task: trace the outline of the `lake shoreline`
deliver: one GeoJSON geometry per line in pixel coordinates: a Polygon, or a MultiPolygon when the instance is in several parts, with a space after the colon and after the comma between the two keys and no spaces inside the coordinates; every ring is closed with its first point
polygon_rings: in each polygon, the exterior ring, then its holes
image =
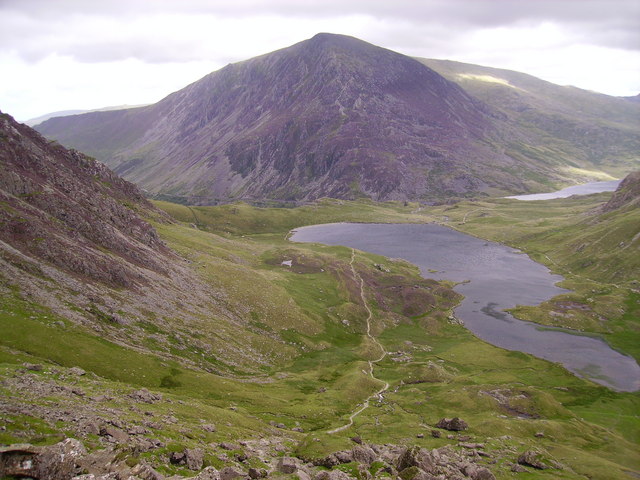
{"type": "MultiPolygon", "coordinates": [[[[379,251],[378,245],[368,248],[359,245],[357,241],[339,243],[308,239],[302,241],[346,246],[393,258],[402,258],[420,268],[423,277],[451,281],[458,284],[455,289],[466,297],[455,310],[456,315],[475,336],[491,344],[504,349],[522,351],[555,363],[560,363],[573,373],[619,391],[635,391],[640,389],[639,367],[633,358],[610,347],[602,336],[585,334],[575,329],[559,329],[513,317],[507,310],[519,305],[535,305],[569,291],[555,285],[565,280],[546,266],[532,260],[526,252],[514,247],[467,234],[447,225],[439,223],[367,223],[341,222],[296,228],[289,232],[287,239],[294,242],[300,241],[301,230],[319,229],[342,229],[409,228],[442,229],[474,240],[473,246],[479,253],[485,246],[492,252],[498,247],[501,255],[522,257],[525,261],[515,260],[520,270],[533,269],[535,280],[526,289],[537,288],[548,296],[534,295],[529,299],[516,289],[511,292],[514,296],[526,300],[508,304],[512,300],[503,298],[495,304],[500,309],[494,309],[490,300],[485,308],[489,313],[480,311],[476,305],[485,301],[482,295],[493,295],[490,289],[500,290],[507,287],[497,285],[485,287],[481,275],[467,283],[458,269],[455,277],[434,274],[422,264],[395,252],[390,255],[379,251]],[[577,351],[585,348],[590,352],[582,361],[551,351],[546,344],[554,336],[566,335],[579,340],[575,341],[565,338],[567,344],[577,351]],[[624,364],[634,381],[627,381],[615,372],[618,367],[613,366],[617,363],[624,364]],[[539,337],[544,345],[540,348],[531,346],[528,340],[523,340],[528,336],[539,337]],[[496,323],[502,321],[517,325],[517,334],[504,330],[504,324],[496,323]],[[599,372],[602,366],[612,375],[617,376],[617,380],[599,372]],[[598,357],[604,365],[595,365],[590,356],[598,357]],[[583,371],[596,371],[594,375],[582,375],[583,371]],[[477,291],[484,288],[485,292],[480,295],[477,291]],[[487,320],[486,316],[493,316],[495,320],[487,320]],[[548,281],[553,281],[550,287],[548,281]],[[542,274],[540,269],[547,273],[542,274]],[[492,321],[492,326],[487,326],[492,321]]],[[[566,346],[556,338],[552,341],[560,352],[566,346]]],[[[445,269],[437,268],[437,273],[446,273],[450,265],[445,265],[445,269]]],[[[449,236],[449,241],[459,241],[461,239],[449,236]]],[[[362,238],[367,236],[361,231],[357,237],[362,238]]],[[[498,258],[499,263],[505,260],[498,258]]]]}

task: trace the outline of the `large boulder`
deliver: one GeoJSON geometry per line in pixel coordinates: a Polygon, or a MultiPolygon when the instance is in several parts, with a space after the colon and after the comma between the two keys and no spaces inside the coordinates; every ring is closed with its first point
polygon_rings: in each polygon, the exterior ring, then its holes
{"type": "Polygon", "coordinates": [[[372,448],[366,445],[355,445],[352,450],[352,455],[353,461],[363,464],[369,465],[375,461],[378,457],[372,448]]]}
{"type": "Polygon", "coordinates": [[[82,443],[75,439],[68,438],[54,445],[45,447],[37,447],[30,445],[16,445],[0,448],[0,472],[3,476],[26,477],[38,480],[52,480],[69,479],[80,473],[79,460],[87,453],[82,443]]]}
{"type": "Polygon", "coordinates": [[[473,480],[496,480],[494,474],[490,470],[486,468],[473,463],[470,463],[462,468],[462,472],[473,480]]]}
{"type": "Polygon", "coordinates": [[[284,474],[291,474],[295,473],[298,469],[298,467],[296,459],[289,457],[280,457],[277,463],[277,467],[276,467],[278,471],[284,474]]]}
{"type": "Polygon", "coordinates": [[[198,447],[194,449],[185,449],[184,453],[185,455],[185,462],[188,469],[196,471],[201,470],[203,466],[204,456],[204,451],[198,447]]]}
{"type": "Polygon", "coordinates": [[[463,420],[457,417],[452,418],[442,418],[436,425],[437,428],[439,428],[451,431],[462,431],[468,429],[468,424],[463,420]]]}
{"type": "Polygon", "coordinates": [[[437,464],[432,452],[428,450],[413,446],[415,447],[407,447],[399,456],[396,466],[398,471],[401,472],[412,467],[416,467],[421,470],[428,473],[433,472],[437,464]]]}
{"type": "Polygon", "coordinates": [[[241,472],[232,467],[228,466],[219,471],[219,474],[220,480],[233,480],[239,478],[243,478],[246,476],[241,472]]]}
{"type": "Polygon", "coordinates": [[[524,452],[518,457],[517,462],[518,464],[527,466],[542,470],[552,468],[559,468],[563,467],[545,454],[541,452],[532,450],[529,450],[524,452]]]}

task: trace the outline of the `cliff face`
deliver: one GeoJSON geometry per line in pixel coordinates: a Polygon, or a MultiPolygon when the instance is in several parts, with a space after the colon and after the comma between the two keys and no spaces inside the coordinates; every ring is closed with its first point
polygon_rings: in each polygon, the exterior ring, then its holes
{"type": "Polygon", "coordinates": [[[17,253],[11,253],[12,249],[35,259],[47,262],[67,272],[112,285],[129,287],[141,280],[138,269],[143,268],[159,273],[166,273],[161,258],[170,254],[151,226],[135,212],[160,215],[145,199],[136,186],[120,178],[100,163],[74,150],[68,150],[54,142],[49,142],[32,129],[16,122],[8,115],[0,114],[0,201],[2,205],[0,209],[0,238],[4,243],[3,256],[16,257],[17,253]]]}
{"type": "Polygon", "coordinates": [[[37,127],[43,134],[97,156],[120,174],[153,193],[200,203],[211,203],[238,198],[251,199],[309,200],[325,196],[344,198],[366,196],[380,200],[412,198],[439,198],[486,190],[487,186],[521,182],[515,175],[504,173],[516,163],[489,146],[501,118],[454,84],[412,58],[341,35],[319,34],[311,39],[279,51],[228,66],[171,95],[153,106],[115,112],[102,112],[51,119],[37,127]]]}
{"type": "Polygon", "coordinates": [[[640,203],[640,171],[635,171],[626,176],[615,191],[612,197],[602,208],[603,213],[621,209],[632,208],[637,208],[640,203]]]}

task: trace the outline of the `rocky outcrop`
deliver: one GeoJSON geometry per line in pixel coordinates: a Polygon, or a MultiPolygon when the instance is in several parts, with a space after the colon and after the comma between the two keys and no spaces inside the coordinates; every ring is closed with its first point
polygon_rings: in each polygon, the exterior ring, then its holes
{"type": "Polygon", "coordinates": [[[624,208],[637,208],[640,204],[640,171],[635,171],[626,176],[620,184],[609,201],[602,207],[601,211],[605,213],[624,208]]]}
{"type": "Polygon", "coordinates": [[[93,280],[121,287],[130,287],[145,280],[136,270],[140,267],[167,274],[162,257],[172,255],[150,224],[139,216],[138,211],[161,218],[165,216],[149,204],[136,186],[121,179],[102,164],[78,152],[48,141],[32,129],[16,122],[8,115],[0,114],[0,202],[3,206],[0,210],[0,239],[26,255],[35,257],[66,271],[93,280]]]}
{"type": "MultiPolygon", "coordinates": [[[[0,449],[0,475],[26,476],[39,480],[103,480],[127,478],[133,480],[163,480],[163,476],[152,466],[144,462],[130,467],[122,459],[123,449],[88,454],[79,440],[67,439],[58,444],[50,447],[17,446],[0,449]],[[88,475],[75,476],[88,466],[93,473],[88,475]],[[90,459],[100,454],[101,463],[90,459]]],[[[331,455],[341,463],[354,463],[360,478],[399,478],[405,480],[415,480],[441,478],[481,480],[495,480],[493,473],[474,458],[449,446],[432,450],[416,447],[406,447],[394,445],[372,445],[362,444],[349,451],[336,452],[331,455]]],[[[355,478],[339,469],[324,470],[318,469],[298,458],[286,456],[269,459],[261,457],[261,461],[271,463],[271,471],[252,467],[246,470],[239,464],[229,464],[220,469],[203,465],[203,450],[196,448],[172,453],[166,460],[172,464],[196,472],[195,480],[229,480],[241,478],[255,479],[294,475],[303,480],[346,480],[355,478]]],[[[182,477],[174,476],[170,478],[177,480],[182,477]]]]}
{"type": "Polygon", "coordinates": [[[457,417],[452,418],[442,418],[436,425],[437,428],[439,428],[451,431],[462,431],[468,429],[468,424],[463,420],[457,417]]]}
{"type": "MultiPolygon", "coordinates": [[[[88,328],[104,339],[148,351],[151,336],[154,350],[173,356],[190,351],[192,347],[208,354],[212,349],[225,350],[223,363],[244,364],[252,371],[273,350],[250,341],[239,347],[229,348],[248,308],[245,304],[238,308],[220,300],[227,295],[210,280],[201,278],[188,260],[180,257],[162,242],[150,221],[167,224],[173,221],[147,201],[137,187],[119,177],[98,161],[49,141],[30,128],[14,121],[9,115],[0,114],[0,289],[10,287],[10,296],[48,309],[59,318],[50,327],[63,330],[68,322],[88,328]],[[200,329],[205,319],[215,318],[221,324],[205,338],[188,338],[168,331],[178,317],[194,331],[200,329]]],[[[163,387],[174,388],[179,382],[168,372],[161,382],[163,387]]],[[[148,394],[138,394],[140,403],[155,402],[148,394]]],[[[201,364],[203,368],[212,370],[211,364],[201,364]]],[[[216,369],[225,367],[217,362],[216,369]]]]}
{"type": "Polygon", "coordinates": [[[517,464],[535,468],[539,470],[544,470],[552,468],[561,468],[561,465],[554,460],[545,452],[533,450],[528,450],[519,455],[517,460],[517,464]]]}

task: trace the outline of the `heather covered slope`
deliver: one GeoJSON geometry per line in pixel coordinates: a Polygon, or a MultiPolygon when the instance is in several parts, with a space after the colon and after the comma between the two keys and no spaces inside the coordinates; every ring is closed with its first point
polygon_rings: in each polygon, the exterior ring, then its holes
{"type": "Polygon", "coordinates": [[[555,168],[531,156],[515,157],[505,152],[504,142],[528,143],[527,136],[512,129],[502,114],[468,95],[465,91],[412,58],[346,36],[321,34],[291,47],[228,66],[171,95],[153,106],[115,112],[100,112],[49,120],[38,126],[39,132],[96,156],[126,178],[161,198],[204,204],[239,199],[313,200],[321,197],[430,200],[478,194],[489,191],[520,191],[563,178],[555,168]]]}
{"type": "Polygon", "coordinates": [[[584,181],[610,179],[607,173],[618,179],[640,166],[640,104],[622,98],[614,97],[573,87],[561,86],[518,72],[444,60],[417,59],[423,63],[462,87],[469,93],[507,116],[512,124],[530,140],[528,144],[513,142],[505,145],[507,153],[515,158],[541,161],[567,175],[571,175],[584,181]]]}

